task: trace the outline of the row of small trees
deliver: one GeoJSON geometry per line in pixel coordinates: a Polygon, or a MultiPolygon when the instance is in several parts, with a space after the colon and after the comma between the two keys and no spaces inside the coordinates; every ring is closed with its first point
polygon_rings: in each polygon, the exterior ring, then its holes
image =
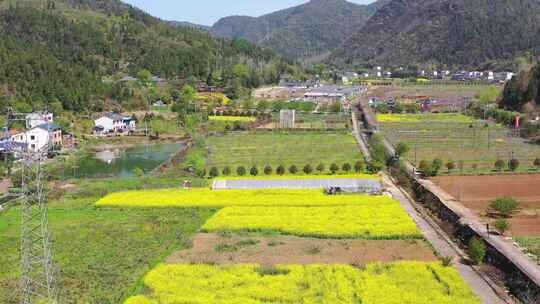
{"type": "MultiPolygon", "coordinates": [[[[425,160],[421,161],[418,168],[424,176],[437,176],[443,166],[443,161],[440,159],[435,159],[431,162],[425,160]]],[[[503,160],[499,159],[494,164],[495,170],[499,172],[503,171],[507,168],[511,171],[515,171],[519,168],[521,164],[518,159],[512,159],[507,162],[503,160]]],[[[445,164],[445,166],[449,172],[456,169],[458,165],[455,161],[450,161],[445,164]]],[[[540,158],[536,158],[533,162],[534,167],[538,170],[540,170],[540,158]]],[[[463,170],[464,162],[460,160],[459,165],[460,169],[463,170]]],[[[473,163],[472,167],[475,171],[477,169],[477,165],[473,163]]]]}
{"type": "MultiPolygon", "coordinates": [[[[241,176],[249,175],[253,176],[257,176],[262,174],[266,175],[270,175],[274,174],[281,175],[288,173],[293,175],[302,172],[307,175],[313,174],[316,170],[320,174],[326,171],[326,164],[321,163],[315,167],[309,164],[308,164],[300,168],[296,165],[292,165],[287,168],[282,165],[280,165],[274,169],[271,165],[265,165],[261,172],[257,166],[253,166],[249,169],[243,166],[238,166],[235,171],[236,175],[241,176]]],[[[359,173],[364,172],[365,168],[365,164],[361,161],[357,161],[352,165],[349,163],[345,163],[340,166],[333,162],[328,168],[330,173],[334,174],[341,170],[343,172],[348,173],[352,171],[359,173]]],[[[209,176],[213,178],[221,175],[226,176],[230,176],[233,172],[231,167],[227,166],[220,170],[216,167],[212,167],[209,172],[209,176]]]]}

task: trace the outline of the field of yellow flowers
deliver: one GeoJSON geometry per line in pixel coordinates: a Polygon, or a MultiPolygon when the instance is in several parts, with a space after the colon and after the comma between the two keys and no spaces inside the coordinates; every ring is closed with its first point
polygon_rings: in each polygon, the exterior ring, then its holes
{"type": "Polygon", "coordinates": [[[162,189],[138,191],[119,192],[110,194],[99,200],[96,204],[97,206],[124,207],[215,207],[242,206],[325,206],[348,205],[368,204],[376,206],[383,204],[392,204],[394,200],[385,196],[351,195],[328,196],[321,190],[264,189],[250,190],[225,190],[215,191],[206,188],[190,189],[181,189],[162,189]]]}
{"type": "Polygon", "coordinates": [[[389,123],[422,122],[435,121],[439,122],[456,123],[472,123],[476,120],[474,118],[460,114],[446,113],[423,113],[421,114],[378,114],[377,117],[378,121],[384,123],[389,123]]]}
{"type": "Polygon", "coordinates": [[[352,303],[375,304],[400,304],[404,303],[425,304],[480,304],[479,300],[455,270],[437,263],[411,262],[399,262],[388,264],[370,264],[364,270],[346,265],[335,265],[279,266],[267,268],[256,265],[217,266],[213,265],[159,265],[144,277],[144,284],[151,290],[151,294],[135,296],[126,300],[124,304],[208,304],[229,304],[233,303],[250,304],[279,303],[283,304],[316,303],[348,304],[352,303]]]}
{"type": "Polygon", "coordinates": [[[403,210],[397,201],[385,200],[378,203],[364,203],[352,205],[324,207],[229,207],[222,209],[205,223],[202,229],[208,232],[235,231],[266,232],[270,231],[299,236],[329,238],[393,239],[420,239],[422,236],[415,223],[403,210]]]}
{"type": "Polygon", "coordinates": [[[208,117],[210,121],[217,121],[232,122],[236,121],[243,122],[254,122],[256,121],[256,117],[242,116],[210,116],[208,117]]]}

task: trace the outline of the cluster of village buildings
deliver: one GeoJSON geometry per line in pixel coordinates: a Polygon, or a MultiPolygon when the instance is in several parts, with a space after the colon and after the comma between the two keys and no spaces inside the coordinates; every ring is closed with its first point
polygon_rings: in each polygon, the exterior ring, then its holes
{"type": "Polygon", "coordinates": [[[401,68],[392,71],[386,70],[380,66],[373,67],[373,69],[359,73],[353,72],[346,72],[342,74],[341,79],[344,84],[350,84],[359,79],[384,78],[390,78],[396,74],[417,74],[415,76],[430,79],[464,81],[477,81],[500,82],[504,82],[509,80],[514,76],[514,72],[504,71],[499,72],[491,71],[468,71],[462,70],[458,71],[444,70],[421,70],[411,73],[405,73],[405,69],[401,68]]]}
{"type": "MultiPolygon", "coordinates": [[[[66,148],[71,148],[75,145],[73,135],[62,129],[62,127],[54,123],[54,114],[46,112],[37,112],[26,115],[24,127],[19,129],[15,128],[4,131],[0,136],[0,154],[11,153],[14,147],[17,151],[24,150],[34,152],[45,151],[52,148],[57,151],[66,148]]],[[[124,135],[132,134],[136,129],[136,120],[133,118],[114,113],[107,113],[94,121],[93,134],[97,136],[124,135]]]]}

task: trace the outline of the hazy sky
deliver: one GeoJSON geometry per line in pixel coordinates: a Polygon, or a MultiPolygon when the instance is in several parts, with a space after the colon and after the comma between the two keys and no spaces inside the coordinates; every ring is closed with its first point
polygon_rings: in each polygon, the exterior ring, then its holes
{"type": "MultiPolygon", "coordinates": [[[[308,0],[122,0],[125,2],[134,5],[155,16],[166,20],[187,21],[205,25],[211,25],[222,17],[233,15],[239,15],[258,16],[281,9],[297,5],[308,2],[308,0]]],[[[374,0],[348,0],[351,2],[363,4],[374,2],[374,0]]]]}

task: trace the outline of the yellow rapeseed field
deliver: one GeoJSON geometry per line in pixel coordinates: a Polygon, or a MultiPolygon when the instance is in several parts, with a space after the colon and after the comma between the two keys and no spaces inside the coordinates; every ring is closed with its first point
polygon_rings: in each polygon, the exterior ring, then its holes
{"type": "Polygon", "coordinates": [[[202,229],[209,232],[226,231],[243,231],[262,232],[271,231],[300,236],[328,238],[396,239],[422,238],[422,236],[413,220],[407,215],[398,202],[390,199],[374,203],[361,203],[354,205],[323,207],[275,207],[271,206],[257,207],[229,207],[222,209],[205,223],[202,229]]]}
{"type": "Polygon", "coordinates": [[[239,206],[326,206],[368,204],[376,206],[382,204],[396,202],[391,198],[384,196],[350,195],[343,195],[333,196],[325,195],[322,190],[265,189],[249,190],[223,190],[215,191],[206,188],[194,189],[161,189],[138,191],[119,192],[110,194],[99,200],[95,205],[100,206],[131,207],[216,207],[239,206]]]}
{"type": "Polygon", "coordinates": [[[454,123],[471,123],[475,121],[474,118],[460,114],[445,113],[441,114],[437,113],[425,113],[421,114],[378,114],[377,117],[378,121],[383,123],[418,122],[425,122],[432,121],[454,123]]]}
{"type": "Polygon", "coordinates": [[[244,122],[254,122],[256,121],[256,117],[242,116],[209,116],[209,120],[212,121],[222,121],[231,122],[235,121],[244,122]]]}
{"type": "Polygon", "coordinates": [[[349,304],[353,303],[374,304],[400,304],[404,303],[425,304],[478,304],[481,302],[452,267],[444,267],[439,263],[409,262],[405,261],[389,264],[370,264],[365,270],[345,265],[296,265],[262,268],[257,265],[218,266],[212,265],[159,265],[145,276],[144,283],[152,292],[147,295],[141,295],[129,298],[124,304],[262,304],[266,303],[283,304],[349,304]]]}

